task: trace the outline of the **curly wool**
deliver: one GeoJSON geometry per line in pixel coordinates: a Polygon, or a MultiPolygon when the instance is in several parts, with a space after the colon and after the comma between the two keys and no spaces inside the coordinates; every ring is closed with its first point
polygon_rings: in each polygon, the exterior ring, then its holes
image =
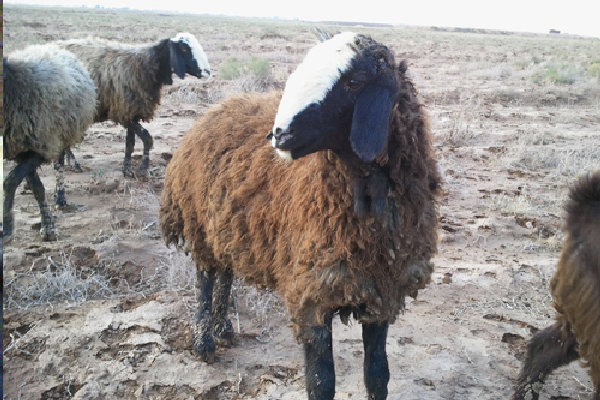
{"type": "Polygon", "coordinates": [[[83,64],[71,53],[52,44],[30,46],[24,49],[10,54],[4,64],[4,111],[5,129],[3,138],[5,159],[14,160],[28,152],[38,153],[46,162],[56,160],[63,150],[81,141],[88,126],[92,124],[96,106],[95,86],[83,64]]]}
{"type": "MultiPolygon", "coordinates": [[[[54,42],[59,46],[76,54],[82,62],[86,65],[98,91],[98,105],[95,117],[95,122],[111,120],[122,125],[127,128],[134,120],[150,121],[160,101],[160,89],[162,84],[158,79],[159,68],[167,68],[170,75],[170,66],[161,66],[157,61],[155,53],[156,43],[144,45],[128,45],[113,41],[97,38],[88,38],[54,42]]],[[[168,56],[168,39],[161,41],[168,56]]]]}
{"type": "Polygon", "coordinates": [[[591,176],[581,178],[577,184],[571,191],[567,208],[566,239],[557,269],[551,281],[551,290],[558,313],[557,319],[565,331],[572,331],[577,340],[579,353],[590,368],[590,372],[596,391],[600,392],[600,171],[591,176]]]}
{"type": "Polygon", "coordinates": [[[230,98],[210,111],[187,133],[167,169],[161,204],[161,226],[167,245],[187,243],[198,268],[232,268],[235,274],[253,283],[275,288],[283,297],[294,324],[296,337],[302,341],[310,337],[303,328],[322,324],[323,318],[337,310],[345,321],[351,314],[362,322],[392,321],[404,307],[406,295],[414,295],[429,282],[433,267],[429,260],[436,251],[436,213],[434,199],[440,182],[436,163],[432,157],[429,133],[412,85],[403,77],[402,92],[390,125],[389,151],[379,161],[389,169],[393,187],[390,197],[390,223],[385,226],[372,218],[358,218],[353,209],[352,181],[358,172],[352,170],[331,151],[316,152],[287,165],[276,154],[265,138],[275,117],[281,94],[246,95],[230,98]]]}

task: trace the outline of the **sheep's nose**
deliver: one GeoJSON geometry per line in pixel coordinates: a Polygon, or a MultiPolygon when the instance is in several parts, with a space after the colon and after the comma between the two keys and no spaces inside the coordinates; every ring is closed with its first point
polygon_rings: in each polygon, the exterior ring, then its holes
{"type": "Polygon", "coordinates": [[[266,139],[269,140],[273,139],[273,137],[277,140],[281,137],[282,133],[282,129],[280,128],[276,128],[274,131],[272,130],[267,134],[266,139]]]}

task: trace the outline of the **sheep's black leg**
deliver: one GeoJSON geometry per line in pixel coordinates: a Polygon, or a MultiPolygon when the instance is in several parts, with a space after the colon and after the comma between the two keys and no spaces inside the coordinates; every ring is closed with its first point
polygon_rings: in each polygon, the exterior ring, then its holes
{"type": "Polygon", "coordinates": [[[46,200],[45,193],[45,188],[35,168],[34,170],[29,173],[26,178],[32,189],[34,196],[38,203],[41,216],[41,226],[40,233],[43,241],[54,241],[57,239],[51,212],[46,200]]]}
{"type": "Polygon", "coordinates": [[[65,192],[64,177],[64,166],[65,150],[59,156],[58,162],[53,165],[56,171],[56,189],[55,187],[56,198],[55,202],[57,206],[62,207],[67,205],[65,192]]]}
{"type": "Polygon", "coordinates": [[[388,329],[388,322],[380,324],[363,324],[362,328],[363,342],[365,355],[364,358],[364,378],[369,400],[381,400],[387,398],[387,385],[390,377],[386,350],[386,341],[388,329]]]}
{"type": "Polygon", "coordinates": [[[212,309],[213,291],[215,280],[215,269],[207,271],[197,269],[197,278],[200,294],[195,337],[194,350],[200,357],[204,361],[209,363],[214,362],[215,352],[216,347],[213,336],[214,328],[214,319],[212,309]]]}
{"type": "Polygon", "coordinates": [[[328,317],[325,321],[325,325],[312,327],[311,330],[311,339],[304,344],[306,387],[309,400],[330,400],[334,398],[335,390],[335,377],[332,342],[332,318],[328,317]]]}
{"type": "Polygon", "coordinates": [[[527,354],[514,391],[513,400],[537,400],[539,397],[539,392],[543,384],[545,379],[554,369],[567,364],[579,358],[576,339],[570,330],[564,330],[562,324],[557,323],[535,334],[530,341],[527,347],[527,354]]]}
{"type": "Polygon", "coordinates": [[[76,159],[76,158],[74,154],[69,147],[66,150],[66,156],[68,160],[68,164],[71,165],[71,160],[73,163],[73,170],[78,172],[82,172],[83,171],[81,166],[76,159]]]}
{"type": "Polygon", "coordinates": [[[146,174],[149,167],[149,153],[153,146],[153,141],[152,137],[147,130],[142,127],[139,121],[136,125],[135,133],[139,136],[143,143],[143,153],[142,162],[138,168],[138,170],[144,174],[146,174]]]}
{"type": "Polygon", "coordinates": [[[3,184],[4,195],[3,208],[3,232],[4,240],[7,240],[12,235],[14,227],[13,215],[12,211],[16,190],[25,177],[29,175],[33,171],[41,164],[42,160],[39,156],[35,155],[20,163],[5,177],[3,184]]]}
{"type": "Polygon", "coordinates": [[[131,154],[133,153],[135,142],[135,129],[136,125],[134,124],[128,127],[127,126],[126,138],[125,153],[123,165],[123,173],[125,177],[135,177],[131,168],[131,154]]]}
{"type": "Polygon", "coordinates": [[[214,317],[214,340],[220,345],[225,346],[229,346],[232,344],[234,335],[232,323],[227,317],[227,313],[229,302],[233,277],[233,273],[230,267],[217,272],[216,281],[216,285],[214,289],[213,313],[214,317]]]}

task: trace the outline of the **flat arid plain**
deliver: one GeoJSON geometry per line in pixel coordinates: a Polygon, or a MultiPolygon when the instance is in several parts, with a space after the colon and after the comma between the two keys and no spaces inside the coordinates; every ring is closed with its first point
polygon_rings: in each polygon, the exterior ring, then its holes
{"type": "MultiPolygon", "coordinates": [[[[600,40],[557,34],[531,34],[431,27],[382,26],[284,21],[137,12],[124,10],[31,8],[4,6],[4,55],[30,44],[95,35],[128,43],[150,43],[186,31],[195,34],[208,55],[213,72],[212,80],[200,80],[189,76],[163,88],[161,103],[152,121],[143,124],[154,137],[149,176],[126,180],[122,175],[125,129],[111,122],[91,125],[82,143],[73,149],[84,172],[66,171],[68,209],[54,211],[58,242],[42,242],[39,238],[39,211],[31,192],[20,186],[15,203],[15,231],[12,240],[4,245],[3,335],[5,399],[305,399],[302,348],[295,342],[283,303],[276,293],[235,281],[230,315],[236,332],[236,343],[230,348],[219,348],[215,364],[203,364],[191,350],[196,305],[195,268],[190,258],[163,243],[157,215],[166,165],[193,121],[231,93],[282,90],[287,77],[317,40],[312,30],[316,27],[332,32],[347,30],[366,33],[393,49],[397,61],[404,60],[430,117],[436,154],[443,172],[443,194],[439,202],[439,243],[432,280],[390,328],[387,344],[390,366],[389,399],[508,399],[531,333],[552,323],[554,312],[548,286],[562,246],[563,207],[570,185],[581,175],[600,168],[600,40]]],[[[334,320],[334,349],[338,399],[363,399],[361,328],[357,323],[346,326],[334,320]]],[[[553,373],[542,393],[541,399],[591,399],[591,379],[577,362],[553,373]]],[[[56,178],[51,165],[44,165],[40,172],[51,202],[56,178]]],[[[137,139],[134,166],[141,161],[141,142],[137,139]]],[[[14,165],[3,161],[5,175],[14,165]]]]}

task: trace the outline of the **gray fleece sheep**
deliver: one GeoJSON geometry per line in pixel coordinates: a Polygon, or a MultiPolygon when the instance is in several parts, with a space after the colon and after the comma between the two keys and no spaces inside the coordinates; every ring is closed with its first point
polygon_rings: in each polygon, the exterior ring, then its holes
{"type": "Polygon", "coordinates": [[[173,38],[161,40],[156,44],[130,45],[98,38],[79,39],[55,42],[60,46],[76,54],[88,69],[97,88],[98,104],[95,116],[95,122],[111,120],[124,126],[127,130],[125,154],[123,169],[124,176],[134,177],[131,167],[131,154],[134,148],[136,134],[142,139],[144,148],[142,163],[139,168],[140,174],[146,174],[149,163],[149,152],[153,144],[152,138],[146,129],[141,126],[140,121],[150,121],[160,101],[160,90],[162,86],[172,84],[172,73],[183,79],[186,73],[200,78],[204,75],[210,75],[210,67],[205,53],[195,37],[188,33],[180,33],[173,38]]]}
{"type": "Polygon", "coordinates": [[[96,100],[95,86],[86,69],[75,55],[52,44],[30,46],[25,49],[11,54],[4,62],[4,107],[5,129],[3,138],[4,158],[16,161],[17,165],[4,179],[4,237],[9,237],[13,231],[12,208],[16,189],[24,177],[31,186],[35,197],[39,205],[42,221],[41,234],[44,240],[52,240],[56,238],[51,214],[45,199],[45,190],[36,170],[43,163],[57,160],[61,152],[80,141],[89,125],[93,123],[96,100]]]}

